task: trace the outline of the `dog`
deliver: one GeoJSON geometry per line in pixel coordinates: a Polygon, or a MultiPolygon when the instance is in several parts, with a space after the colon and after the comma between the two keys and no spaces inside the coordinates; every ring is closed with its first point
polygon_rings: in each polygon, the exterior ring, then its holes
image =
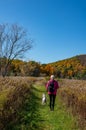
{"type": "Polygon", "coordinates": [[[46,104],[46,96],[43,92],[42,99],[42,105],[46,104]]]}

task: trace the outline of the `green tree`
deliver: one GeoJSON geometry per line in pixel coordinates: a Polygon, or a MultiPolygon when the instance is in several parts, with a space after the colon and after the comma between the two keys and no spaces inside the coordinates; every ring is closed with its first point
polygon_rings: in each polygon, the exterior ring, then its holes
{"type": "Polygon", "coordinates": [[[23,67],[21,72],[23,72],[23,74],[25,74],[27,76],[39,76],[40,74],[40,63],[34,61],[30,61],[25,64],[24,63],[24,67],[23,65],[24,69],[23,67]]]}

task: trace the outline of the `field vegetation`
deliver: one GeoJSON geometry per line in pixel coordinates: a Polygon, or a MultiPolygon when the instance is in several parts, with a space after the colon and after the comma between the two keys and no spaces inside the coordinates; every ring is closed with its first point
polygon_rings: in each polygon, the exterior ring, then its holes
{"type": "MultiPolygon", "coordinates": [[[[48,130],[46,129],[53,130],[79,130],[85,130],[86,128],[86,81],[84,80],[78,80],[70,79],[72,80],[66,79],[58,79],[58,80],[60,87],[58,91],[58,96],[56,101],[55,112],[56,113],[49,113],[49,107],[47,103],[44,107],[43,105],[42,107],[41,100],[42,93],[46,93],[45,87],[44,86],[48,78],[36,77],[19,77],[15,76],[17,77],[0,77],[0,129],[3,130],[37,130],[35,129],[42,130],[48,130]]],[[[48,101],[48,96],[47,99],[48,101]]]]}
{"type": "MultiPolygon", "coordinates": [[[[11,125],[13,128],[13,124],[16,124],[18,122],[19,124],[19,121],[18,121],[20,117],[20,112],[25,102],[29,100],[29,98],[31,90],[32,83],[35,81],[35,78],[31,78],[19,77],[8,77],[2,78],[1,76],[0,81],[0,129],[5,130],[3,129],[10,130],[11,130],[11,125]]],[[[24,114],[22,112],[21,114],[21,118],[23,118],[24,114]]]]}
{"type": "Polygon", "coordinates": [[[60,81],[60,85],[61,89],[59,89],[59,94],[62,100],[66,105],[68,109],[70,107],[73,114],[74,115],[76,115],[80,126],[81,128],[81,130],[83,130],[83,128],[86,129],[86,81],[82,80],[75,80],[71,79],[73,80],[66,79],[63,79],[60,81]]]}

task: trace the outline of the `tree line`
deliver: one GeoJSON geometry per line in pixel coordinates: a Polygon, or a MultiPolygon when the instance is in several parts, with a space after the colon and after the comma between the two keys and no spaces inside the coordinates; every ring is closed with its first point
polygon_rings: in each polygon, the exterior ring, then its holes
{"type": "MultiPolygon", "coordinates": [[[[28,62],[17,59],[14,59],[9,65],[7,71],[7,76],[51,76],[49,75],[54,74],[56,77],[61,78],[67,78],[72,79],[70,78],[79,79],[86,79],[86,66],[81,65],[80,61],[75,58],[71,58],[71,59],[59,61],[54,63],[46,64],[42,64],[38,62],[34,61],[28,61],[28,62]]],[[[7,59],[5,58],[0,59],[2,60],[2,67],[1,65],[2,70],[4,70],[6,62],[7,62],[7,59]]]]}

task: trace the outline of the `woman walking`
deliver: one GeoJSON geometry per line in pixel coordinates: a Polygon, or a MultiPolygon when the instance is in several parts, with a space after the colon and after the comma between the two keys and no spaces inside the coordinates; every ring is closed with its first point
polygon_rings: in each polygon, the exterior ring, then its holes
{"type": "Polygon", "coordinates": [[[47,82],[46,87],[49,97],[50,101],[49,106],[51,111],[54,111],[55,100],[57,92],[57,90],[59,87],[58,82],[54,79],[54,75],[51,75],[50,78],[51,79],[47,82]]]}

